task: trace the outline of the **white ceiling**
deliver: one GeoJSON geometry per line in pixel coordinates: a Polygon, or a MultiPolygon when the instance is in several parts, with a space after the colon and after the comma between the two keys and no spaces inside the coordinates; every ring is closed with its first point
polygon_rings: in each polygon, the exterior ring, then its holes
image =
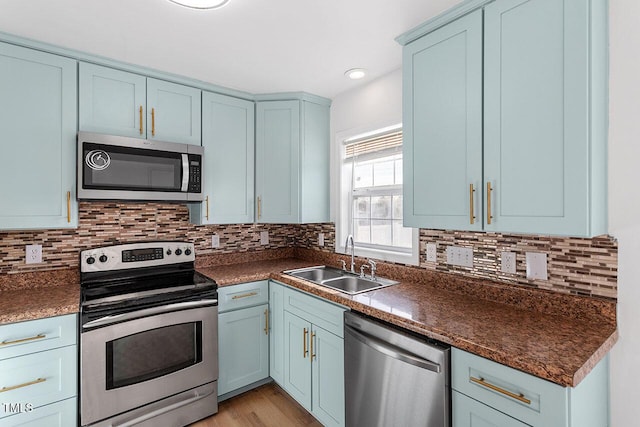
{"type": "Polygon", "coordinates": [[[385,74],[401,66],[401,46],[394,41],[395,37],[460,2],[455,0],[232,0],[220,9],[200,11],[187,9],[165,0],[0,0],[0,31],[160,70],[251,93],[303,91],[331,98],[338,94],[385,74]],[[369,70],[368,77],[359,81],[350,81],[344,75],[345,70],[357,67],[369,70]]]}

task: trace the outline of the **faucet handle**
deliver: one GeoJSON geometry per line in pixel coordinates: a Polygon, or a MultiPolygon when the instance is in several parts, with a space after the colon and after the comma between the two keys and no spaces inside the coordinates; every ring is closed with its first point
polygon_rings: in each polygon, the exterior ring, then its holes
{"type": "Polygon", "coordinates": [[[360,269],[360,277],[363,278],[365,277],[364,270],[366,268],[370,268],[370,266],[366,264],[363,264],[360,269]]]}
{"type": "Polygon", "coordinates": [[[341,259],[340,262],[342,263],[342,267],[343,271],[347,271],[346,264],[346,262],[345,261],[341,259]]]}
{"type": "Polygon", "coordinates": [[[371,267],[371,277],[374,281],[376,277],[375,273],[377,268],[377,263],[373,260],[369,259],[368,262],[371,267]]]}

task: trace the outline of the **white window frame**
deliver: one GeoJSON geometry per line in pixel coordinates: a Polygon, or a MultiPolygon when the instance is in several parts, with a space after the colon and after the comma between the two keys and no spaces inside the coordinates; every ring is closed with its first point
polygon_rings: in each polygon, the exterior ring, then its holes
{"type": "MultiPolygon", "coordinates": [[[[346,238],[350,233],[352,203],[352,169],[344,166],[345,152],[345,141],[380,133],[386,130],[390,131],[394,128],[401,128],[401,124],[395,123],[388,123],[380,126],[355,129],[336,133],[335,142],[334,170],[337,172],[335,221],[336,225],[336,233],[335,252],[342,254],[350,254],[350,250],[345,247],[346,238]]],[[[403,252],[384,247],[376,248],[355,244],[355,256],[411,265],[419,265],[419,229],[414,228],[412,232],[412,247],[410,252],[403,252]]]]}

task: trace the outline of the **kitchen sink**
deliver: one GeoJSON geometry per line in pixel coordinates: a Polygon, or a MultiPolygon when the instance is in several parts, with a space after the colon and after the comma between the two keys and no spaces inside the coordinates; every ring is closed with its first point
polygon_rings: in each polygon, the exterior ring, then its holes
{"type": "Polygon", "coordinates": [[[383,278],[377,277],[373,279],[366,277],[361,277],[346,271],[331,267],[323,266],[318,266],[306,268],[284,271],[284,273],[295,277],[305,279],[322,286],[330,288],[352,295],[398,284],[399,282],[383,278]]]}

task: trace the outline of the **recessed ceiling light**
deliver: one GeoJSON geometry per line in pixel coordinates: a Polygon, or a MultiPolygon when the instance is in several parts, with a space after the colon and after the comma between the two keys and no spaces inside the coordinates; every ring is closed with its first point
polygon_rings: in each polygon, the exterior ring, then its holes
{"type": "Polygon", "coordinates": [[[343,74],[349,78],[353,80],[361,79],[361,78],[365,77],[366,73],[366,70],[361,68],[354,68],[349,70],[348,70],[343,74]]]}
{"type": "Polygon", "coordinates": [[[213,9],[221,7],[225,5],[230,0],[168,0],[174,3],[187,7],[197,9],[213,9]]]}

